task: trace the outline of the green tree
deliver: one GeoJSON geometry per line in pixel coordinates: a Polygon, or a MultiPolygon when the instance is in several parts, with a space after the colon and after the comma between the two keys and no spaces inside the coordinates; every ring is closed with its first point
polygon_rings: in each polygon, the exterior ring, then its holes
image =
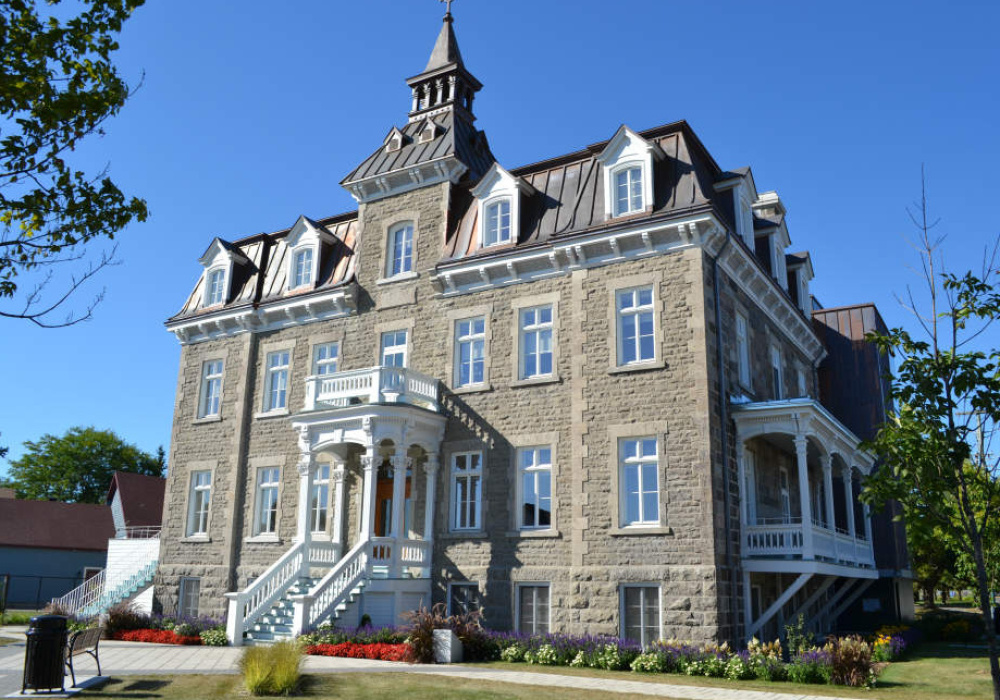
{"type": "Polygon", "coordinates": [[[932,607],[936,605],[935,594],[941,584],[949,582],[956,569],[957,552],[945,531],[934,523],[933,518],[918,517],[907,520],[907,545],[916,582],[922,592],[925,603],[932,607]]]}
{"type": "MultiPolygon", "coordinates": [[[[104,171],[89,174],[70,165],[74,148],[87,135],[102,134],[102,125],[122,108],[131,92],[110,60],[118,45],[114,38],[127,18],[145,0],[83,0],[80,14],[66,19],[39,16],[36,0],[0,0],[0,239],[0,302],[0,317],[25,319],[44,327],[60,327],[88,319],[103,293],[91,301],[84,310],[56,318],[76,291],[97,272],[114,261],[114,249],[90,256],[86,245],[97,238],[111,238],[134,220],[145,221],[149,212],[143,200],[125,195],[104,171]],[[69,277],[52,290],[49,286],[57,269],[69,277]]],[[[58,5],[61,0],[48,0],[48,5],[58,5]]]]}
{"type": "Polygon", "coordinates": [[[918,527],[939,528],[956,549],[956,553],[970,560],[986,628],[995,700],[1000,700],[1000,663],[990,607],[990,572],[996,565],[987,537],[995,531],[1000,492],[997,461],[989,453],[989,440],[1000,420],[1000,350],[980,348],[987,336],[983,334],[1000,315],[1000,295],[993,286],[997,276],[996,261],[997,247],[984,257],[982,272],[956,275],[944,271],[938,250],[943,238],[932,238],[923,192],[917,215],[912,216],[920,231],[920,249],[930,308],[921,312],[911,292],[908,303],[927,338],[919,341],[900,327],[874,339],[882,349],[894,355],[899,363],[890,389],[896,407],[869,446],[881,457],[884,466],[866,481],[863,499],[878,508],[892,498],[902,503],[906,519],[918,527]]]}
{"type": "Polygon", "coordinates": [[[5,486],[14,488],[18,498],[42,500],[53,499],[60,501],[78,503],[103,503],[114,472],[121,471],[154,476],[164,476],[164,464],[157,456],[151,455],[124,441],[113,432],[98,430],[92,427],[74,427],[61,437],[45,434],[36,442],[26,441],[24,456],[11,461],[5,486]]]}

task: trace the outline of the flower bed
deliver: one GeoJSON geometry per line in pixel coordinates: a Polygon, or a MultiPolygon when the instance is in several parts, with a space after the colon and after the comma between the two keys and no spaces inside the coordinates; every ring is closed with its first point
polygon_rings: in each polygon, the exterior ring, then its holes
{"type": "Polygon", "coordinates": [[[350,642],[343,642],[338,644],[317,644],[306,647],[306,654],[335,657],[393,661],[409,661],[412,655],[410,646],[406,643],[394,644],[383,643],[361,644],[350,642]]]}
{"type": "Polygon", "coordinates": [[[138,629],[136,630],[118,630],[113,635],[113,639],[123,641],[153,643],[180,645],[202,645],[202,640],[199,635],[189,636],[180,636],[174,630],[158,629],[138,629]]]}

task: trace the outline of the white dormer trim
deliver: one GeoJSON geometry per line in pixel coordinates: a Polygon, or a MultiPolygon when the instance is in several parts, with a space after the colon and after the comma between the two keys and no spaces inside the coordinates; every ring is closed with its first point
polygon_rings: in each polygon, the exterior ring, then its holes
{"type": "Polygon", "coordinates": [[[318,225],[301,215],[289,232],[285,240],[287,250],[286,269],[286,287],[287,291],[309,289],[315,286],[318,277],[320,258],[320,243],[334,243],[335,237],[318,225]],[[308,278],[300,285],[295,285],[295,270],[298,256],[308,250],[312,250],[312,260],[308,278]]]}
{"type": "Polygon", "coordinates": [[[520,208],[522,195],[529,196],[535,191],[533,187],[521,178],[514,176],[496,162],[471,192],[478,199],[479,248],[483,248],[516,243],[519,239],[520,208]],[[510,202],[510,237],[507,241],[502,240],[486,246],[486,229],[487,213],[490,207],[505,200],[510,202]]]}
{"type": "Polygon", "coordinates": [[[658,160],[666,156],[657,144],[648,141],[623,124],[596,159],[602,165],[604,178],[605,212],[606,218],[610,219],[643,211],[649,210],[653,203],[653,158],[658,160]],[[616,210],[615,179],[619,172],[635,167],[641,168],[643,199],[641,208],[620,212],[616,210]]]}
{"type": "Polygon", "coordinates": [[[201,308],[207,308],[211,306],[222,306],[229,302],[231,292],[233,264],[237,262],[241,264],[247,262],[247,258],[241,254],[235,253],[220,239],[216,237],[199,260],[204,269],[203,274],[203,286],[201,304],[201,308]],[[219,271],[223,271],[223,297],[221,302],[210,303],[210,282],[212,275],[219,271]]]}
{"type": "Polygon", "coordinates": [[[814,272],[811,260],[807,253],[804,263],[797,265],[794,271],[794,277],[797,290],[798,303],[800,308],[807,316],[811,315],[812,309],[809,283],[814,277],[814,272]]]}
{"type": "Polygon", "coordinates": [[[438,134],[438,125],[431,119],[429,118],[424,121],[418,132],[417,141],[420,144],[428,143],[434,140],[438,134]]]}
{"type": "Polygon", "coordinates": [[[733,188],[734,208],[738,236],[753,250],[755,241],[752,185],[745,181],[737,187],[733,188]]]}
{"type": "Polygon", "coordinates": [[[384,140],[383,144],[384,144],[386,152],[391,153],[401,150],[405,140],[405,136],[398,128],[394,126],[384,140]]]}

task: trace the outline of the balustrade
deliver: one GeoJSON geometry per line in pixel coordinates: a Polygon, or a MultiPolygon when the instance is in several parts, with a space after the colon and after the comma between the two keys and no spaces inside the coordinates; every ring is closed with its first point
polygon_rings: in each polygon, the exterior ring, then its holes
{"type": "Polygon", "coordinates": [[[353,404],[399,403],[420,406],[437,411],[439,406],[438,380],[408,368],[380,366],[357,370],[351,370],[325,375],[316,375],[306,378],[306,411],[347,406],[353,404]]]}
{"type": "Polygon", "coordinates": [[[745,527],[743,558],[786,558],[797,559],[810,558],[855,566],[874,566],[874,557],[871,542],[864,539],[814,524],[810,524],[811,544],[807,549],[802,522],[780,523],[759,523],[745,527]]]}

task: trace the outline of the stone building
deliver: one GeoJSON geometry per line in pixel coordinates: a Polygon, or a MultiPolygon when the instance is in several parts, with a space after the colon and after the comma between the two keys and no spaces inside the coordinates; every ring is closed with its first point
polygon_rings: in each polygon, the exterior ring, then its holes
{"type": "Polygon", "coordinates": [[[164,608],[186,614],[227,612],[231,639],[271,639],[327,621],[393,623],[403,611],[443,601],[454,611],[480,606],[488,626],[536,632],[607,633],[637,638],[736,639],[776,629],[782,619],[801,610],[815,627],[829,626],[877,580],[869,515],[857,502],[858,478],[873,466],[852,432],[820,402],[816,371],[827,352],[813,325],[812,263],[807,253],[790,254],[784,204],[774,192],[758,193],[750,169],[723,171],[683,120],[638,133],[623,125],[607,142],[511,171],[497,162],[474,119],[473,100],[482,86],[464,65],[448,13],[425,70],[407,81],[412,93],[408,119],[341,183],[358,202],[358,211],[322,219],[300,218],[287,230],[210,244],[200,261],[204,271],[181,311],[166,323],[182,344],[157,590],[164,608]]]}

